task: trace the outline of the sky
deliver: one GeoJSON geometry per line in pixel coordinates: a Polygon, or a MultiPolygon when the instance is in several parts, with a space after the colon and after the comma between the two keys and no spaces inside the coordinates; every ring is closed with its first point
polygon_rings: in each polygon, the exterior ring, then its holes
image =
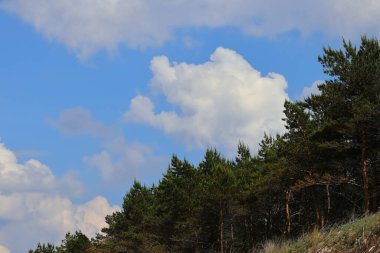
{"type": "Polygon", "coordinates": [[[380,36],[380,0],[322,0],[318,1],[292,0],[234,0],[153,1],[147,0],[0,0],[0,253],[14,253],[25,252],[40,242],[60,243],[66,232],[80,230],[91,238],[105,225],[104,217],[120,209],[123,198],[135,179],[149,185],[159,181],[169,164],[173,153],[197,165],[207,148],[214,147],[228,157],[235,156],[237,144],[242,140],[254,153],[265,132],[271,134],[284,133],[283,104],[285,100],[296,101],[318,91],[317,85],[327,78],[317,58],[326,46],[341,48],[343,38],[359,43],[361,35],[376,37],[380,36]]]}

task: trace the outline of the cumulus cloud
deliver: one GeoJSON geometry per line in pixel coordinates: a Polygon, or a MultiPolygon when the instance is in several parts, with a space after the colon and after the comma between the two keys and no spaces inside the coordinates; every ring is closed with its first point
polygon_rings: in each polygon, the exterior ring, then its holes
{"type": "Polygon", "coordinates": [[[64,238],[66,232],[80,230],[88,236],[92,237],[99,232],[101,228],[107,226],[103,218],[107,215],[120,209],[115,206],[111,207],[104,197],[99,196],[81,205],[75,205],[69,199],[56,195],[45,193],[26,193],[0,194],[0,200],[2,204],[0,208],[0,219],[5,224],[0,227],[0,242],[6,245],[14,252],[25,252],[29,249],[35,247],[37,242],[45,242],[60,243],[60,240],[64,238]]]}
{"type": "Polygon", "coordinates": [[[6,148],[4,144],[0,143],[0,192],[5,193],[30,191],[59,192],[64,192],[68,195],[74,195],[79,196],[83,190],[80,182],[75,177],[74,173],[69,173],[61,178],[57,179],[46,165],[37,160],[33,159],[29,160],[22,164],[17,162],[17,159],[13,151],[6,148]]]}
{"type": "Polygon", "coordinates": [[[298,100],[302,100],[306,99],[306,98],[311,96],[312,94],[317,95],[321,93],[318,87],[325,82],[321,80],[317,80],[310,86],[304,87],[301,94],[298,98],[298,100]]]}
{"type": "Polygon", "coordinates": [[[91,112],[84,108],[78,107],[77,108],[73,108],[65,110],[61,112],[59,118],[56,120],[50,120],[50,123],[60,131],[65,134],[74,135],[78,135],[87,134],[95,136],[99,136],[103,137],[111,135],[113,131],[108,127],[97,121],[93,118],[91,112]]]}
{"type": "Polygon", "coordinates": [[[208,62],[197,65],[185,63],[170,63],[167,57],[163,56],[153,58],[151,65],[153,76],[150,87],[164,96],[174,110],[155,113],[155,107],[151,99],[145,96],[137,96],[131,100],[129,111],[125,113],[125,117],[128,122],[145,123],[163,130],[167,134],[174,135],[191,147],[222,146],[232,151],[241,139],[252,147],[256,147],[265,132],[270,133],[282,132],[284,128],[282,120],[283,116],[283,103],[288,97],[285,91],[287,83],[284,77],[275,73],[270,73],[266,76],[262,76],[260,72],[256,70],[240,55],[234,51],[219,47],[211,56],[208,62]]]}
{"type": "Polygon", "coordinates": [[[83,204],[74,204],[69,198],[65,192],[74,192],[78,191],[78,183],[73,183],[76,179],[70,175],[58,180],[47,166],[36,160],[31,160],[22,164],[17,161],[16,157],[12,151],[6,148],[4,144],[0,144],[0,247],[0,252],[9,252],[8,249],[14,252],[24,252],[33,247],[38,241],[47,242],[59,243],[64,236],[66,232],[80,230],[89,236],[94,236],[101,228],[105,226],[104,217],[107,215],[119,209],[115,206],[110,206],[104,197],[99,196],[83,204]]]}
{"type": "Polygon", "coordinates": [[[80,57],[85,58],[91,54],[100,50],[114,50],[121,43],[133,48],[159,45],[173,38],[175,30],[183,28],[189,28],[206,27],[210,28],[235,27],[250,35],[257,36],[275,36],[294,30],[299,31],[303,34],[318,32],[340,37],[345,36],[356,36],[365,33],[369,34],[380,35],[379,21],[380,2],[371,0],[354,1],[338,0],[326,0],[314,1],[292,0],[287,1],[271,0],[264,1],[254,0],[240,0],[230,1],[226,0],[160,1],[137,0],[3,0],[1,4],[2,9],[16,14],[48,38],[61,42],[80,57]]]}
{"type": "Polygon", "coordinates": [[[102,176],[103,180],[109,183],[124,183],[127,181],[131,182],[135,179],[141,180],[149,178],[157,178],[161,175],[165,159],[155,154],[153,150],[149,146],[139,143],[127,143],[123,137],[120,137],[109,140],[103,144],[103,150],[96,154],[84,158],[84,162],[88,165],[100,171],[102,176]]]}

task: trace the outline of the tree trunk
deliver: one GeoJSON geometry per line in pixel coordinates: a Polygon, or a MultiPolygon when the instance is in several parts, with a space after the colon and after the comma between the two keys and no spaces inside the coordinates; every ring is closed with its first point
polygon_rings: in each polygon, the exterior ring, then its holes
{"type": "Polygon", "coordinates": [[[324,215],[323,212],[322,213],[318,207],[316,211],[316,217],[318,226],[321,230],[324,227],[325,221],[324,215]]]}
{"type": "Polygon", "coordinates": [[[362,134],[361,146],[362,158],[362,172],[363,180],[364,200],[364,213],[367,214],[369,213],[369,188],[368,183],[367,166],[366,141],[365,136],[363,131],[362,134]]]}
{"type": "MultiPolygon", "coordinates": [[[[376,162],[376,165],[374,165],[373,170],[373,176],[374,188],[372,192],[373,193],[372,204],[372,209],[370,209],[374,212],[378,212],[376,211],[380,210],[379,202],[380,198],[380,163],[376,162]]],[[[379,158],[376,159],[380,159],[380,156],[379,158]]]]}
{"type": "Polygon", "coordinates": [[[223,253],[224,253],[224,236],[223,232],[224,228],[224,223],[223,210],[221,204],[220,207],[220,214],[219,212],[220,218],[220,252],[223,253]]]}
{"type": "Polygon", "coordinates": [[[233,223],[231,223],[231,240],[233,241],[234,240],[234,236],[233,223]]]}
{"type": "Polygon", "coordinates": [[[231,232],[230,230],[231,234],[231,239],[230,248],[230,252],[233,252],[233,248],[234,236],[233,224],[232,221],[230,226],[231,232]]]}
{"type": "Polygon", "coordinates": [[[287,190],[285,192],[285,208],[286,224],[286,235],[289,235],[291,231],[291,220],[289,204],[291,191],[287,190]]]}
{"type": "Polygon", "coordinates": [[[331,202],[330,193],[329,186],[327,183],[326,187],[327,199],[327,206],[328,214],[330,213],[331,207],[331,202]]]}
{"type": "Polygon", "coordinates": [[[331,200],[330,193],[329,184],[326,184],[326,188],[327,200],[327,212],[326,219],[328,223],[328,221],[331,209],[331,200]]]}

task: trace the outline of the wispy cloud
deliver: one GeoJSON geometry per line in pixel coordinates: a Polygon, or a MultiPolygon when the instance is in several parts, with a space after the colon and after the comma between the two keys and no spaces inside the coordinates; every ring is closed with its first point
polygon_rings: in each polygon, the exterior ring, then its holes
{"type": "Polygon", "coordinates": [[[61,112],[58,119],[54,120],[49,120],[49,123],[55,127],[64,134],[73,135],[90,135],[102,137],[106,137],[115,134],[116,130],[106,126],[93,118],[91,112],[85,108],[79,107],[75,107],[77,108],[72,108],[65,110],[61,112]]]}
{"type": "Polygon", "coordinates": [[[13,152],[15,153],[15,155],[20,158],[32,158],[43,157],[48,156],[48,152],[35,150],[17,150],[13,152]]]}
{"type": "Polygon", "coordinates": [[[338,0],[326,0],[314,1],[292,0],[286,1],[270,0],[266,1],[252,0],[219,1],[209,0],[177,1],[119,0],[105,0],[101,1],[85,0],[4,0],[0,3],[2,9],[16,14],[48,38],[62,43],[83,59],[96,52],[103,50],[114,51],[121,43],[133,48],[139,48],[149,46],[158,46],[172,39],[177,29],[186,28],[208,27],[209,28],[234,27],[241,30],[249,35],[271,37],[295,30],[305,34],[316,32],[337,37],[367,34],[380,35],[379,21],[380,2],[371,0],[354,1],[338,0]]]}
{"type": "Polygon", "coordinates": [[[126,140],[123,134],[122,127],[111,127],[93,118],[91,112],[84,108],[79,107],[69,109],[62,111],[57,120],[50,120],[51,125],[57,128],[62,134],[69,135],[89,135],[101,137],[98,143],[100,150],[98,153],[84,157],[83,161],[88,166],[97,170],[105,182],[114,184],[117,183],[132,183],[134,179],[142,180],[147,177],[151,178],[156,175],[157,179],[161,174],[162,170],[165,166],[166,159],[160,156],[155,154],[155,150],[148,146],[139,142],[131,142],[126,140]]]}
{"type": "Polygon", "coordinates": [[[119,137],[107,141],[103,143],[103,149],[98,153],[84,158],[84,162],[89,166],[99,170],[104,181],[113,184],[118,183],[133,182],[134,178],[141,181],[148,178],[159,178],[165,166],[166,159],[156,154],[152,148],[139,142],[127,143],[123,137],[119,137]]]}

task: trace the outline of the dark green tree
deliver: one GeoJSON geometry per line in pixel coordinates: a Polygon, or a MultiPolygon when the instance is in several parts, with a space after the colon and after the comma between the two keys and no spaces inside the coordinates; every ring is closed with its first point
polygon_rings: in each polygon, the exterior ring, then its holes
{"type": "Polygon", "coordinates": [[[108,248],[109,248],[114,252],[150,252],[157,246],[155,226],[156,222],[154,214],[154,200],[153,189],[147,187],[136,181],[124,198],[122,211],[113,213],[113,214],[106,217],[106,221],[109,227],[101,229],[106,234],[105,238],[100,237],[100,239],[106,242],[108,248]]]}
{"type": "Polygon", "coordinates": [[[29,253],[57,253],[56,247],[53,245],[49,243],[45,244],[38,243],[36,249],[34,250],[29,250],[29,253]]]}
{"type": "Polygon", "coordinates": [[[57,247],[57,253],[84,253],[89,252],[89,251],[91,247],[91,242],[86,235],[84,235],[81,231],[77,231],[74,233],[67,233],[64,240],[62,242],[61,246],[57,247]]]}
{"type": "Polygon", "coordinates": [[[345,153],[348,155],[343,163],[352,177],[359,183],[360,181],[363,189],[363,209],[365,213],[376,210],[379,190],[379,166],[378,162],[380,127],[380,47],[377,39],[370,39],[366,37],[362,37],[360,48],[354,46],[349,42],[343,42],[344,50],[334,50],[330,48],[324,48],[324,55],[318,58],[324,68],[324,72],[330,75],[332,79],[327,81],[325,85],[321,86],[321,95],[317,96],[318,103],[308,102],[312,106],[317,105],[323,113],[319,117],[323,118],[327,124],[323,127],[329,130],[330,134],[335,134],[341,147],[348,146],[350,152],[345,153]],[[351,163],[351,167],[346,165],[351,163]]]}
{"type": "Polygon", "coordinates": [[[157,206],[157,216],[159,219],[159,230],[161,233],[160,241],[167,245],[168,249],[174,251],[185,251],[189,252],[194,251],[201,246],[202,242],[200,238],[200,226],[197,220],[198,215],[200,211],[200,205],[198,191],[198,173],[194,167],[185,158],[182,162],[177,156],[173,155],[170,166],[156,189],[155,193],[157,206]]]}
{"type": "MultiPolygon", "coordinates": [[[[235,244],[235,234],[234,229],[236,214],[235,210],[236,210],[238,203],[238,183],[235,172],[233,167],[233,163],[225,159],[219,152],[214,149],[207,149],[204,159],[199,165],[199,169],[201,173],[200,185],[202,192],[200,196],[204,209],[202,220],[206,231],[210,235],[208,248],[213,249],[219,249],[220,252],[232,251],[235,244]]],[[[245,158],[249,159],[248,154],[247,149],[245,153],[245,158]]]]}

